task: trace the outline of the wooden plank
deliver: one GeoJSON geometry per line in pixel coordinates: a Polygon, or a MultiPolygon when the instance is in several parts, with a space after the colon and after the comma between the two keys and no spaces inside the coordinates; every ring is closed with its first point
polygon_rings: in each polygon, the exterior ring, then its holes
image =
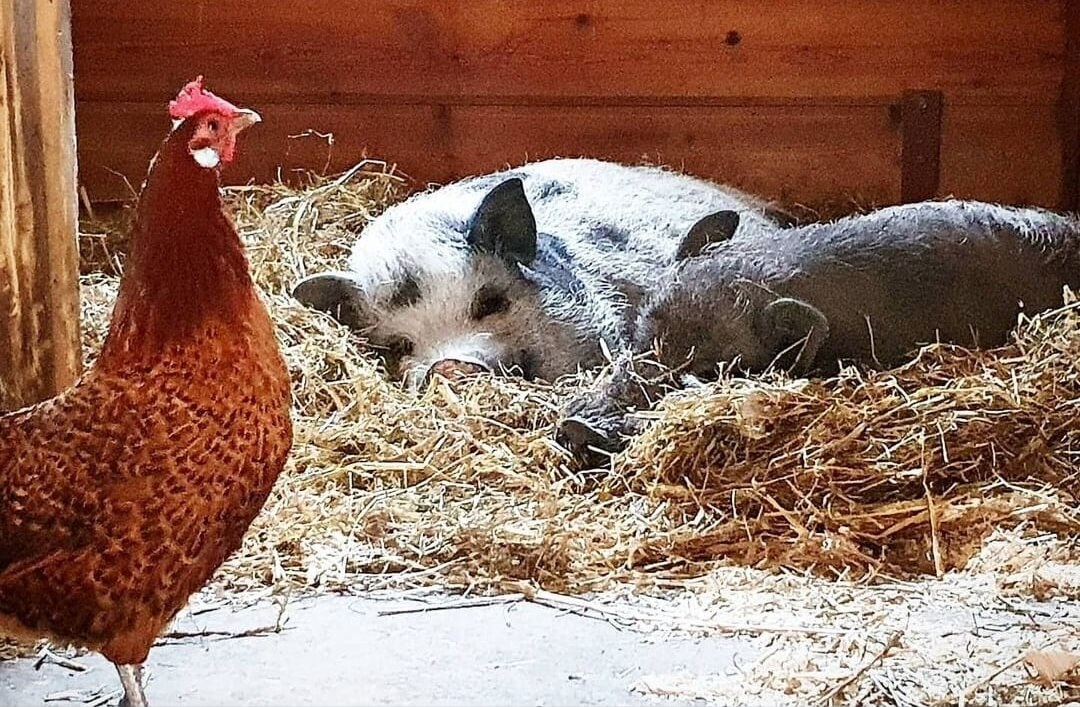
{"type": "Polygon", "coordinates": [[[454,171],[460,174],[494,169],[506,164],[557,156],[587,156],[631,162],[663,164],[751,191],[771,199],[833,213],[865,205],[895,202],[899,196],[899,135],[889,121],[887,108],[823,105],[810,106],[686,108],[520,108],[511,106],[471,107],[455,112],[454,154],[458,156],[454,171]]]}
{"type": "Polygon", "coordinates": [[[19,407],[54,395],[72,383],[81,367],[80,347],[76,223],[76,179],[70,27],[67,0],[0,0],[0,225],[0,410],[19,407]]]}
{"type": "MultiPolygon", "coordinates": [[[[266,180],[295,169],[340,170],[365,157],[391,160],[421,185],[551,156],[590,156],[627,161],[662,163],[743,187],[775,199],[834,211],[900,201],[900,129],[889,121],[887,108],[821,104],[815,106],[674,108],[462,106],[303,106],[254,104],[266,121],[244,135],[237,164],[225,173],[226,181],[266,180]],[[313,134],[298,138],[305,130],[334,135],[333,144],[313,134]]],[[[995,110],[960,106],[947,109],[943,123],[940,194],[1055,207],[1061,185],[1062,155],[1053,106],[1012,107],[995,110]]],[[[126,176],[136,189],[168,125],[163,105],[82,102],[78,111],[81,177],[93,200],[124,198],[129,188],[113,171],[126,176]]]]}
{"type": "MultiPolygon", "coordinates": [[[[899,138],[885,107],[829,105],[769,108],[739,106],[691,108],[456,106],[300,106],[255,104],[265,121],[244,136],[237,163],[224,174],[231,183],[271,179],[280,168],[286,172],[296,168],[339,170],[366,156],[391,160],[419,183],[439,182],[532,159],[556,156],[590,156],[636,163],[643,161],[666,164],[793,203],[847,210],[854,204],[891,203],[899,197],[899,138]],[[331,151],[319,137],[289,138],[309,130],[335,135],[331,151]]],[[[137,188],[152,154],[168,127],[163,105],[82,102],[79,111],[81,177],[93,200],[123,198],[129,191],[120,173],[137,188]]]]}
{"type": "Polygon", "coordinates": [[[1036,205],[1055,209],[1059,200],[1063,172],[1061,138],[1056,123],[1056,108],[1052,106],[1002,107],[992,110],[981,107],[948,106],[944,113],[940,194],[1022,205],[1036,205]]]}
{"type": "Polygon", "coordinates": [[[1054,103],[1062,80],[1064,48],[1063,4],[1068,0],[877,0],[856,3],[842,0],[666,0],[472,0],[463,3],[432,0],[339,0],[298,5],[295,0],[252,0],[132,2],[128,0],[73,0],[78,96],[90,100],[155,100],[202,71],[223,93],[248,102],[340,104],[367,100],[370,96],[476,98],[499,97],[504,101],[559,97],[699,97],[774,98],[816,96],[895,96],[914,86],[945,92],[949,104],[1054,103]]]}
{"type": "Polygon", "coordinates": [[[937,196],[940,183],[940,158],[942,130],[943,96],[939,91],[906,91],[900,105],[900,120],[902,135],[901,164],[901,201],[908,203],[931,199],[937,196]]]}
{"type": "Polygon", "coordinates": [[[1066,49],[1066,65],[1059,106],[1059,127],[1061,135],[1063,168],[1062,188],[1058,208],[1080,212],[1080,0],[1067,0],[1065,20],[1067,42],[1066,49]]]}
{"type": "MultiPolygon", "coordinates": [[[[235,163],[222,171],[223,183],[232,184],[287,178],[295,171],[337,172],[367,157],[389,160],[420,180],[444,181],[454,177],[447,113],[438,106],[300,106],[236,103],[257,109],[265,121],[242,134],[235,163]]],[[[80,179],[92,202],[130,198],[138,192],[152,158],[170,128],[165,103],[105,103],[79,102],[76,116],[79,135],[80,179]]]]}

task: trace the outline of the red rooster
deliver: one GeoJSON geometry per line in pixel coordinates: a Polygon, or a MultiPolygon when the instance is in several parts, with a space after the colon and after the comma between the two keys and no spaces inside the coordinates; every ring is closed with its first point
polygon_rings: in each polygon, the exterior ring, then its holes
{"type": "Polygon", "coordinates": [[[291,445],[290,382],[267,311],[255,291],[242,245],[220,199],[218,166],[233,159],[237,133],[261,119],[202,89],[202,77],[186,86],[168,108],[175,125],[151,164],[139,201],[131,251],[101,356],[73,387],[53,399],[0,417],[0,630],[25,637],[48,637],[99,651],[117,666],[124,689],[123,705],[145,706],[140,669],[153,643],[177,612],[239,545],[283,467],[291,445]]]}

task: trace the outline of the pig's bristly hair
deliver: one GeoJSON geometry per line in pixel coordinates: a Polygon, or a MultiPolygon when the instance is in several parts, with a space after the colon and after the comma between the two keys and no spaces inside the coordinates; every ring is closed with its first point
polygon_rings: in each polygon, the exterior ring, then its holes
{"type": "Polygon", "coordinates": [[[235,227],[224,213],[219,188],[218,169],[199,167],[187,149],[200,113],[190,117],[170,133],[153,162],[140,197],[132,238],[132,247],[100,362],[102,366],[139,356],[153,356],[165,346],[192,334],[200,325],[213,318],[226,323],[238,321],[255,297],[247,261],[235,227]]]}

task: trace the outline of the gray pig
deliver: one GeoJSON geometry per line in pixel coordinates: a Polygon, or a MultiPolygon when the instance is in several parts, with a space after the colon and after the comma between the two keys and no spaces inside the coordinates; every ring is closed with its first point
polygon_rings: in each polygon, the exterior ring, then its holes
{"type": "MultiPolygon", "coordinates": [[[[1062,305],[1063,286],[1080,290],[1080,221],[1042,210],[1013,208],[978,202],[946,201],[897,206],[836,221],[759,233],[752,238],[732,239],[739,217],[731,213],[714,215],[693,226],[679,252],[684,256],[674,267],[669,286],[644,307],[633,338],[632,350],[643,353],[659,342],[659,364],[694,378],[711,378],[720,362],[729,362],[748,372],[779,366],[798,374],[835,372],[843,361],[885,369],[904,362],[919,345],[937,341],[975,347],[1003,344],[1021,312],[1032,314],[1062,305]]],[[[621,433],[632,431],[623,416],[630,409],[646,407],[677,379],[668,377],[649,383],[638,378],[628,357],[594,390],[571,402],[557,436],[564,445],[582,454],[590,446],[613,452],[622,446],[621,433]]]]}
{"type": "Polygon", "coordinates": [[[417,388],[433,371],[449,375],[479,371],[509,372],[548,380],[603,363],[603,345],[613,351],[625,348],[641,302],[658,288],[689,226],[716,210],[736,210],[742,221],[739,231],[777,227],[765,204],[737,191],[665,170],[584,159],[559,159],[529,164],[513,170],[469,179],[409,198],[373,220],[356,242],[344,271],[314,274],[296,285],[293,295],[306,305],[329,313],[366,337],[373,348],[382,353],[388,371],[417,388]]]}

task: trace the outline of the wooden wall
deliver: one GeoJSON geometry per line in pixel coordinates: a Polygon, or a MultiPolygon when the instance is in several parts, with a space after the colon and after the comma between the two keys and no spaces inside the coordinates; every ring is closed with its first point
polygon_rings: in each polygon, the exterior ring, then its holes
{"type": "Polygon", "coordinates": [[[163,104],[187,79],[204,72],[210,89],[261,112],[267,121],[246,137],[233,180],[272,178],[279,168],[343,168],[365,155],[393,162],[419,181],[441,181],[534,158],[577,155],[665,163],[791,203],[819,205],[890,203],[927,186],[926,160],[941,159],[928,186],[939,194],[1071,208],[1077,207],[1078,96],[1076,14],[1080,0],[593,0],[286,0],[72,0],[81,180],[95,200],[125,195],[124,175],[137,187],[149,158],[167,127],[163,104]],[[940,121],[916,126],[901,101],[910,90],[940,91],[943,104],[940,121]],[[333,145],[312,133],[333,134],[333,145]]]}

